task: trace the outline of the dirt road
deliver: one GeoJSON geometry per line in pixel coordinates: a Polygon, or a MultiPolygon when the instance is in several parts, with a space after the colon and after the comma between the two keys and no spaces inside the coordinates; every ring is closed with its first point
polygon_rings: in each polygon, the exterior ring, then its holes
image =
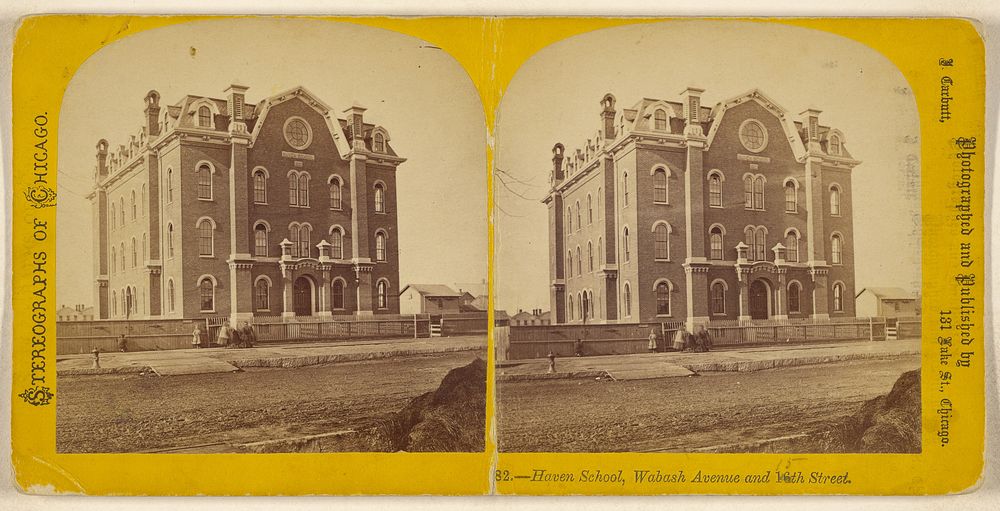
{"type": "Polygon", "coordinates": [[[414,397],[437,388],[449,370],[467,364],[476,357],[477,352],[459,352],[287,369],[255,369],[234,373],[166,377],[129,375],[73,376],[59,378],[57,418],[57,451],[62,452],[136,452],[226,442],[248,442],[295,437],[368,427],[378,419],[403,407],[414,397]]]}
{"type": "Polygon", "coordinates": [[[822,430],[830,423],[855,412],[864,401],[888,392],[897,378],[905,371],[919,367],[919,356],[914,355],[892,360],[864,361],[794,367],[747,373],[706,373],[702,376],[629,381],[561,380],[509,382],[499,384],[498,441],[501,450],[509,452],[595,452],[665,450],[682,451],[779,437],[822,430]]]}

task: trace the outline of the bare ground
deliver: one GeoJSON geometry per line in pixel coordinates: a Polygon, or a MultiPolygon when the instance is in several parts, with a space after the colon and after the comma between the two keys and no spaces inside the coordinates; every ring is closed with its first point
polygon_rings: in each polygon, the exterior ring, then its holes
{"type": "Polygon", "coordinates": [[[253,442],[368,428],[406,406],[413,398],[436,389],[450,370],[467,364],[476,358],[476,352],[460,352],[288,369],[249,369],[244,372],[166,377],[129,375],[74,376],[59,378],[57,393],[57,452],[137,452],[184,448],[207,452],[212,449],[195,447],[209,444],[253,442]]]}
{"type": "Polygon", "coordinates": [[[892,360],[871,360],[785,368],[747,373],[705,373],[701,376],[616,382],[589,380],[549,380],[499,383],[498,442],[501,452],[590,452],[685,451],[746,443],[827,430],[857,411],[865,401],[887,393],[902,373],[919,367],[919,356],[911,355],[892,360]]]}

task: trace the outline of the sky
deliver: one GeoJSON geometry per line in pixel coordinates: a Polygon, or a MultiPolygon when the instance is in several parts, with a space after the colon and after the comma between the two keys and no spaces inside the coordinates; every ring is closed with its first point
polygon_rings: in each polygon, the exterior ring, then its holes
{"type": "Polygon", "coordinates": [[[57,288],[59,304],[93,304],[93,269],[91,207],[85,195],[91,191],[97,141],[105,137],[114,149],[143,125],[144,96],[153,88],[161,93],[161,106],[174,104],[187,94],[224,98],[224,91],[232,82],[248,86],[247,101],[251,103],[302,84],[338,113],[355,103],[366,107],[365,120],[388,128],[394,150],[408,161],[400,166],[397,174],[400,272],[400,285],[415,283],[466,284],[483,282],[487,275],[486,129],[481,101],[467,73],[448,54],[417,39],[389,31],[345,23],[315,20],[244,19],[201,21],[151,30],[118,41],[89,57],[73,78],[65,94],[59,121],[59,198],[57,210],[57,288]]]}
{"type": "Polygon", "coordinates": [[[809,107],[821,110],[820,123],[840,129],[845,134],[845,147],[862,163],[853,171],[856,290],[869,286],[897,286],[913,292],[920,290],[919,124],[915,101],[905,79],[890,61],[865,45],[825,32],[773,24],[730,21],[670,21],[598,30],[569,38],[543,49],[523,65],[512,80],[499,106],[496,139],[498,168],[509,174],[508,187],[496,186],[496,298],[498,309],[549,309],[547,207],[539,201],[548,192],[553,144],[563,142],[568,153],[584,144],[600,128],[599,102],[607,91],[616,95],[618,109],[630,107],[644,97],[677,101],[681,91],[688,86],[703,88],[702,104],[708,107],[757,87],[794,116],[809,107]]]}

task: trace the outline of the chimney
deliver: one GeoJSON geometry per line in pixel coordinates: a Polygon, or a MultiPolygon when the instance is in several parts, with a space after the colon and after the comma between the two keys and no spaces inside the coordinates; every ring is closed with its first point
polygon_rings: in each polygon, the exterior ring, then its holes
{"type": "Polygon", "coordinates": [[[347,120],[350,128],[350,132],[349,136],[353,141],[352,145],[355,150],[361,150],[365,149],[364,143],[363,122],[364,124],[363,115],[367,109],[357,104],[353,104],[350,108],[344,110],[344,113],[347,114],[347,120]]]}
{"type": "Polygon", "coordinates": [[[245,121],[245,114],[244,110],[245,102],[245,93],[248,89],[248,87],[236,84],[232,84],[223,92],[226,93],[228,114],[232,122],[241,122],[245,121]]]}
{"type": "Polygon", "coordinates": [[[562,181],[564,177],[563,163],[565,147],[561,143],[557,143],[552,149],[553,155],[553,169],[552,178],[553,184],[562,181]]]}
{"type": "Polygon", "coordinates": [[[810,108],[800,113],[800,117],[806,129],[806,147],[807,151],[820,151],[819,140],[819,127],[818,118],[821,112],[820,110],[810,108]]]}
{"type": "Polygon", "coordinates": [[[603,120],[604,138],[609,141],[614,140],[616,136],[614,124],[615,116],[615,107],[616,99],[611,93],[607,93],[601,101],[602,108],[601,115],[603,120]]]}
{"type": "Polygon", "coordinates": [[[159,104],[160,94],[155,90],[150,90],[145,97],[145,111],[147,132],[150,139],[154,138],[160,134],[159,117],[160,109],[159,104]]]}
{"type": "Polygon", "coordinates": [[[97,144],[97,172],[98,180],[105,178],[108,172],[107,160],[108,156],[108,141],[102,138],[97,144]]]}
{"type": "Polygon", "coordinates": [[[703,131],[700,122],[700,110],[701,106],[700,101],[700,96],[705,90],[688,86],[681,94],[683,101],[683,113],[685,121],[685,135],[694,136],[703,136],[703,131]]]}

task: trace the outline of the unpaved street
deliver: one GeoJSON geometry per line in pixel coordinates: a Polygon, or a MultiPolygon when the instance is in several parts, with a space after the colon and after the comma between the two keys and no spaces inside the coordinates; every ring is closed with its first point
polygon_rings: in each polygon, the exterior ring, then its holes
{"type": "Polygon", "coordinates": [[[225,442],[247,442],[270,440],[368,427],[378,419],[403,407],[414,397],[437,388],[448,371],[469,363],[478,353],[472,351],[285,369],[250,369],[243,372],[165,377],[129,375],[74,376],[60,377],[58,382],[57,447],[58,452],[137,452],[225,442]]]}
{"type": "Polygon", "coordinates": [[[834,421],[855,412],[864,401],[889,392],[897,378],[904,372],[920,366],[919,355],[909,355],[893,360],[878,360],[802,366],[745,373],[705,373],[701,376],[615,382],[573,379],[506,382],[498,385],[499,408],[497,421],[500,450],[508,452],[594,452],[668,450],[680,451],[768,439],[821,430],[834,421]]]}

